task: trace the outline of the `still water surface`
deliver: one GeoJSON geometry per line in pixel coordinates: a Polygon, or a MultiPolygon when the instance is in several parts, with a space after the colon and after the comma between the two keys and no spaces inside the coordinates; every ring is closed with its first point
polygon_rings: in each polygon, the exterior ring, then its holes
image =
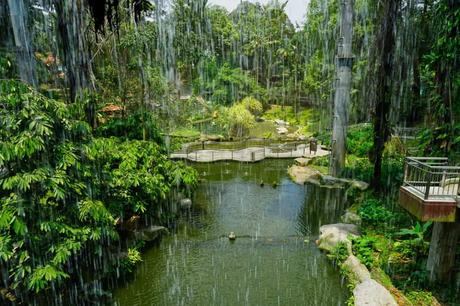
{"type": "Polygon", "coordinates": [[[255,164],[231,163],[219,163],[195,165],[202,180],[196,192],[193,211],[180,220],[176,232],[164,238],[158,247],[154,247],[143,254],[143,261],[138,267],[132,280],[115,291],[114,296],[117,305],[320,305],[344,305],[348,296],[346,288],[338,272],[314,244],[319,225],[335,221],[343,210],[343,194],[342,190],[320,189],[310,186],[299,186],[289,180],[286,170],[291,161],[281,160],[268,160],[255,164]],[[239,237],[232,243],[224,236],[233,231],[239,237]]]}

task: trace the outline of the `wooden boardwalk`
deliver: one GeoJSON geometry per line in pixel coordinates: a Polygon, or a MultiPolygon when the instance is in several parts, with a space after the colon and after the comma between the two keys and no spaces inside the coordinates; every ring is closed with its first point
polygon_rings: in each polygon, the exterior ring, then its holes
{"type": "Polygon", "coordinates": [[[324,150],[318,146],[318,152],[310,154],[309,146],[302,144],[291,150],[284,150],[271,147],[251,147],[239,150],[199,150],[187,153],[174,153],[170,154],[170,159],[187,159],[191,161],[200,162],[228,161],[255,162],[263,160],[267,158],[293,158],[306,157],[325,156],[331,153],[328,151],[324,150]]]}

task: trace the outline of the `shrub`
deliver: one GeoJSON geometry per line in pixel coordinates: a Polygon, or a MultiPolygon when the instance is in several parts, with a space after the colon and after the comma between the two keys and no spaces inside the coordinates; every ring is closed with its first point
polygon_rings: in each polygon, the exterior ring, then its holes
{"type": "Polygon", "coordinates": [[[240,103],[249,111],[253,114],[255,115],[259,115],[263,110],[263,106],[261,102],[256,99],[252,97],[245,97],[240,103]]]}
{"type": "Polygon", "coordinates": [[[376,238],[371,236],[364,236],[358,237],[352,239],[353,247],[352,245],[353,252],[360,262],[370,269],[374,265],[375,261],[374,253],[375,251],[376,238]]]}
{"type": "Polygon", "coordinates": [[[96,132],[97,135],[105,137],[118,137],[135,140],[149,140],[154,141],[159,144],[163,143],[160,131],[155,122],[155,119],[152,114],[145,110],[130,114],[124,118],[112,118],[98,128],[96,132]]]}
{"type": "Polygon", "coordinates": [[[386,208],[382,202],[376,199],[372,198],[367,198],[361,205],[358,210],[358,213],[362,221],[363,225],[368,226],[375,228],[380,228],[388,226],[389,221],[393,219],[395,215],[391,211],[386,208]]]}
{"type": "Polygon", "coordinates": [[[347,153],[355,155],[359,157],[367,157],[373,146],[373,129],[371,124],[360,124],[354,125],[349,127],[347,137],[347,153]]]}
{"type": "Polygon", "coordinates": [[[327,256],[335,262],[339,264],[343,263],[348,257],[349,255],[348,251],[348,247],[346,243],[344,242],[339,242],[331,251],[327,256]]]}
{"type": "Polygon", "coordinates": [[[142,260],[140,252],[135,248],[129,248],[126,257],[123,257],[120,261],[120,266],[124,272],[132,272],[134,269],[137,263],[141,262],[142,260]]]}

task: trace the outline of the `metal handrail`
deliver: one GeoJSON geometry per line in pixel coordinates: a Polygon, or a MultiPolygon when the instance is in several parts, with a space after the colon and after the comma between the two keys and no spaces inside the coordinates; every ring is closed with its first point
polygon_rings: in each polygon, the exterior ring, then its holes
{"type": "Polygon", "coordinates": [[[450,166],[448,158],[414,157],[407,157],[406,160],[404,175],[404,186],[408,186],[412,187],[413,191],[421,195],[426,199],[434,197],[441,198],[451,198],[460,199],[459,193],[460,189],[460,166],[450,166]],[[450,181],[450,183],[445,183],[450,181]]]}

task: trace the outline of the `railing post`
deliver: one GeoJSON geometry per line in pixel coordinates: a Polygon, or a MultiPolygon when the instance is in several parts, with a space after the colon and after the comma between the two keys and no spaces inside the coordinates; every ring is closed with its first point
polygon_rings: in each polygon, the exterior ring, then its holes
{"type": "Polygon", "coordinates": [[[406,158],[405,162],[404,177],[403,181],[403,185],[406,185],[406,183],[408,176],[408,161],[406,158]]]}
{"type": "Polygon", "coordinates": [[[426,176],[426,186],[425,195],[425,199],[426,201],[429,197],[431,184],[431,173],[427,171],[426,176]]]}

